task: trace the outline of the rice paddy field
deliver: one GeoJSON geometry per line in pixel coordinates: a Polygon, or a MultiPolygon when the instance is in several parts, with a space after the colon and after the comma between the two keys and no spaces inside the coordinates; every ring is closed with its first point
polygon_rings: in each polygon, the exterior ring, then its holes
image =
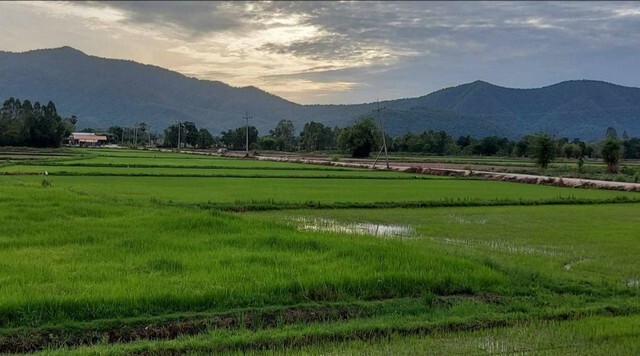
{"type": "Polygon", "coordinates": [[[33,150],[3,148],[0,152],[0,353],[91,354],[354,354],[543,354],[626,355],[640,352],[640,193],[570,188],[333,167],[149,151],[90,149],[33,150]]]}

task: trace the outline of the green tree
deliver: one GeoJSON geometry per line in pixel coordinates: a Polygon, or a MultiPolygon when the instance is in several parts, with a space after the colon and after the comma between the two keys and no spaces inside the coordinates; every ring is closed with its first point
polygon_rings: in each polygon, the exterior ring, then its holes
{"type": "Polygon", "coordinates": [[[212,134],[206,129],[203,128],[199,130],[198,134],[197,147],[203,149],[211,148],[214,144],[215,140],[212,134]]]}
{"type": "Polygon", "coordinates": [[[553,139],[548,135],[544,133],[539,133],[533,137],[531,149],[531,153],[536,162],[541,168],[546,169],[549,163],[555,159],[556,151],[556,145],[553,139]]]}
{"type": "MultiPolygon", "coordinates": [[[[221,133],[221,142],[226,145],[228,149],[240,150],[245,149],[246,133],[244,126],[234,129],[230,129],[221,133]]],[[[255,146],[258,140],[259,133],[256,127],[250,125],[248,129],[249,143],[249,147],[255,146]]]]}
{"type": "Polygon", "coordinates": [[[640,158],[640,138],[635,138],[635,137],[624,141],[623,144],[623,157],[626,159],[636,159],[640,158]]]}
{"type": "Polygon", "coordinates": [[[76,130],[76,125],[78,121],[78,118],[74,115],[72,115],[72,116],[68,118],[64,118],[62,121],[65,129],[64,136],[67,137],[73,132],[76,130]]]}
{"type": "Polygon", "coordinates": [[[331,128],[326,126],[321,123],[313,122],[313,121],[305,124],[300,135],[300,147],[306,151],[311,151],[322,150],[335,147],[336,139],[334,132],[331,128]]]}
{"type": "Polygon", "coordinates": [[[22,124],[20,116],[22,103],[17,99],[11,98],[6,100],[0,110],[0,146],[19,146],[23,140],[22,124]]]}
{"type": "Polygon", "coordinates": [[[193,147],[197,146],[199,135],[199,131],[194,122],[186,121],[182,123],[181,132],[181,141],[193,147]]]}
{"type": "Polygon", "coordinates": [[[164,135],[163,146],[166,147],[177,147],[178,143],[178,124],[176,123],[171,125],[164,129],[164,135]]]}
{"type": "Polygon", "coordinates": [[[607,171],[611,173],[618,173],[618,164],[620,160],[621,154],[621,146],[620,142],[612,137],[608,137],[608,138],[604,140],[601,150],[601,154],[604,161],[607,165],[607,171]]]}
{"type": "Polygon", "coordinates": [[[271,136],[267,136],[265,137],[260,137],[259,136],[257,144],[261,150],[265,150],[274,151],[278,149],[278,143],[276,139],[271,136]]]}
{"type": "Polygon", "coordinates": [[[378,140],[380,136],[380,132],[376,126],[372,118],[368,117],[359,119],[354,126],[348,127],[343,129],[338,139],[338,144],[341,149],[349,152],[352,156],[357,158],[368,157],[371,151],[378,146],[378,140]]]}
{"type": "Polygon", "coordinates": [[[502,138],[498,136],[488,136],[483,138],[480,142],[473,147],[473,153],[478,155],[491,156],[498,154],[498,152],[507,150],[506,148],[509,142],[508,138],[502,138]]]}
{"type": "Polygon", "coordinates": [[[270,130],[270,135],[275,139],[276,143],[276,149],[282,151],[291,151],[295,149],[296,143],[296,138],[294,126],[291,120],[280,120],[277,125],[273,130],[270,130]]]}
{"type": "Polygon", "coordinates": [[[616,141],[618,137],[617,135],[617,131],[612,127],[608,127],[606,130],[605,135],[605,139],[608,138],[615,139],[616,141]]]}
{"type": "Polygon", "coordinates": [[[30,146],[37,147],[59,147],[70,127],[65,124],[66,121],[71,121],[71,119],[62,119],[58,113],[55,104],[50,101],[45,105],[36,102],[32,105],[28,99],[22,102],[18,99],[10,98],[4,102],[3,106],[0,110],[0,145],[30,146]]]}
{"type": "Polygon", "coordinates": [[[519,157],[527,157],[531,155],[531,149],[533,145],[532,144],[535,138],[533,135],[525,135],[516,143],[515,150],[515,155],[519,157]]]}
{"type": "Polygon", "coordinates": [[[578,158],[582,156],[582,152],[581,148],[578,144],[572,143],[567,143],[562,146],[562,150],[563,156],[569,159],[570,158],[578,158]]]}

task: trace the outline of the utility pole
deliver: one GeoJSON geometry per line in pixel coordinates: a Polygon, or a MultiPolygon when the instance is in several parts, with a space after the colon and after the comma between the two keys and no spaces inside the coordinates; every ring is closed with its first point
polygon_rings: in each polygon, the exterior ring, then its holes
{"type": "Polygon", "coordinates": [[[179,152],[180,146],[180,136],[181,124],[182,123],[178,122],[178,135],[177,148],[179,152]]]}
{"type": "Polygon", "coordinates": [[[249,116],[248,112],[248,110],[243,118],[246,119],[246,146],[245,144],[246,152],[247,157],[249,154],[249,135],[248,130],[249,124],[248,126],[249,120],[250,119],[252,119],[252,116],[249,116]]]}
{"type": "Polygon", "coordinates": [[[137,124],[134,128],[134,146],[137,150],[137,124]]]}
{"type": "Polygon", "coordinates": [[[372,169],[374,169],[383,150],[385,154],[386,164],[387,169],[390,169],[389,164],[388,153],[387,149],[385,133],[382,119],[381,112],[385,107],[380,108],[380,104],[378,99],[377,105],[377,109],[372,110],[377,113],[380,124],[380,128],[382,133],[382,140],[383,144],[379,151],[375,161],[372,167],[372,169]]]}

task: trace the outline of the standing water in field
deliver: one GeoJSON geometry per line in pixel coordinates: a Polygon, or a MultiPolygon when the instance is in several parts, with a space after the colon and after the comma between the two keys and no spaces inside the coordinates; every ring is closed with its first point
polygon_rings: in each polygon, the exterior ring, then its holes
{"type": "Polygon", "coordinates": [[[368,222],[356,223],[344,223],[329,219],[304,217],[292,218],[296,222],[299,229],[305,231],[322,231],[364,235],[371,235],[384,238],[392,238],[405,239],[413,237],[417,234],[410,225],[388,225],[368,222]]]}

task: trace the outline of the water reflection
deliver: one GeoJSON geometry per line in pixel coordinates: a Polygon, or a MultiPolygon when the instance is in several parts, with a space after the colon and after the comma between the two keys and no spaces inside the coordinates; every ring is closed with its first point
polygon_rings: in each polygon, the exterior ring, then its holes
{"type": "Polygon", "coordinates": [[[298,217],[293,219],[296,223],[299,229],[306,231],[324,231],[350,234],[369,235],[385,238],[390,238],[407,239],[417,236],[415,231],[410,225],[390,225],[367,222],[353,223],[349,223],[339,222],[335,220],[319,218],[302,217],[298,217]]]}

